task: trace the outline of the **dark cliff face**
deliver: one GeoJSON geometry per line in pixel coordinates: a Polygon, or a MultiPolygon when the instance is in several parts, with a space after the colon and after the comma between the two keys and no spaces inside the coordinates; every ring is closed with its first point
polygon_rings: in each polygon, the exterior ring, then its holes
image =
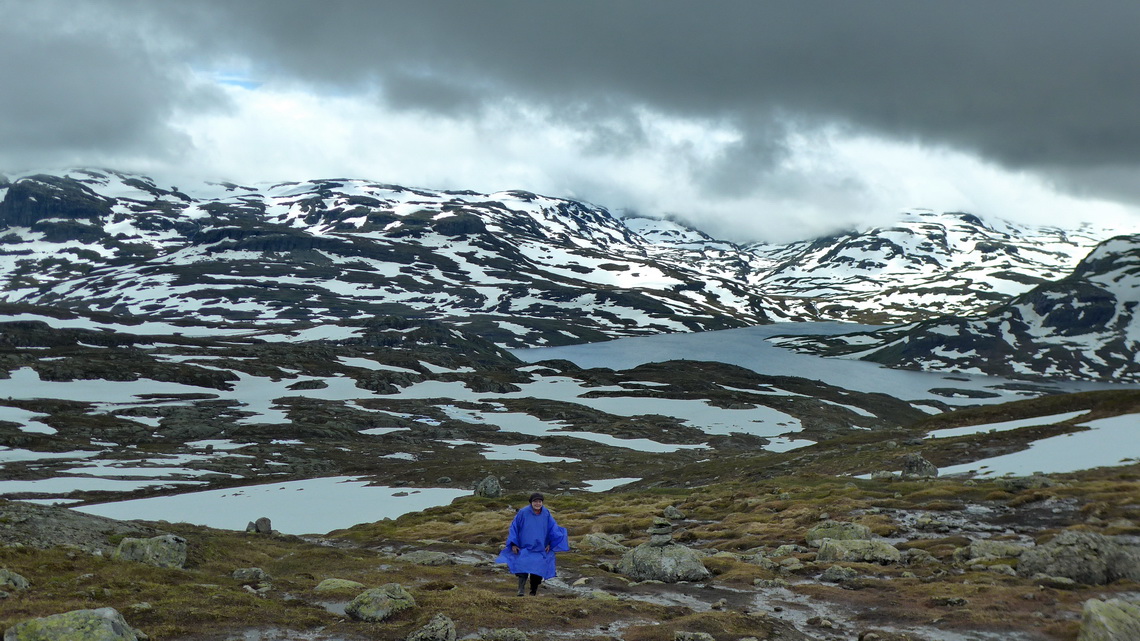
{"type": "Polygon", "coordinates": [[[0,205],[0,223],[10,226],[29,227],[42,220],[52,218],[78,219],[97,218],[109,215],[114,201],[96,193],[86,186],[72,178],[43,175],[37,175],[12,183],[0,205]]]}

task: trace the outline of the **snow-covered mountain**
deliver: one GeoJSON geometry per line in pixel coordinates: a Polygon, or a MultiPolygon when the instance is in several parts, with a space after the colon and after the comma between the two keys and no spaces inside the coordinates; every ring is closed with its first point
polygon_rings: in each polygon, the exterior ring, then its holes
{"type": "Polygon", "coordinates": [[[249,187],[227,184],[163,189],[147,178],[106,171],[82,170],[62,176],[34,175],[0,186],[0,224],[5,225],[0,256],[0,284],[4,300],[195,323],[349,323],[382,314],[451,319],[504,345],[577,343],[623,335],[705,330],[812,317],[795,306],[758,293],[744,281],[691,262],[670,259],[602,208],[518,191],[489,194],[419,190],[355,180],[328,180],[249,187]]]}
{"type": "Polygon", "coordinates": [[[876,332],[829,337],[825,340],[789,339],[784,344],[803,350],[834,354],[842,353],[896,367],[1026,378],[1058,378],[1128,383],[1140,383],[1140,323],[1135,311],[1140,303],[1140,235],[1126,235],[1101,243],[1065,278],[1041,284],[988,314],[972,317],[947,317],[876,332]]]}
{"type": "Polygon", "coordinates": [[[247,186],[207,183],[164,188],[145,176],[87,169],[0,179],[0,300],[194,325],[221,324],[255,328],[338,324],[352,326],[383,315],[442,320],[506,347],[587,342],[622,336],[728,328],[785,320],[845,320],[878,323],[912,322],[943,314],[971,314],[989,310],[1041,283],[1065,275],[1092,246],[1112,235],[1108,230],[1039,228],[986,222],[967,214],[912,213],[895,225],[784,245],[737,245],[667,220],[615,217],[602,207],[518,191],[491,193],[414,189],[360,180],[339,179],[247,186]]]}
{"type": "Polygon", "coordinates": [[[773,266],[757,274],[750,284],[769,294],[809,301],[822,316],[832,319],[877,323],[919,320],[938,314],[970,314],[987,310],[1032,287],[1064,276],[1097,243],[1115,234],[1112,230],[1085,225],[1069,230],[1018,225],[1002,221],[983,221],[972,214],[922,211],[907,214],[893,226],[853,232],[777,247],[755,246],[752,251],[765,256],[773,266]]]}

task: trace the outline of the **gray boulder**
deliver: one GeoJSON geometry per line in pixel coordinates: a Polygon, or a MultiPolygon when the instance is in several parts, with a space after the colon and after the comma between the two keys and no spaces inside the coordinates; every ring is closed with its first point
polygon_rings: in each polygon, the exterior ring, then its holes
{"type": "Polygon", "coordinates": [[[456,632],[454,622],[450,618],[445,615],[436,613],[426,625],[412,633],[407,637],[407,641],[456,641],[456,632]]]}
{"type": "Polygon", "coordinates": [[[1048,542],[1028,549],[1021,554],[1017,569],[1019,576],[1031,577],[1041,574],[1051,577],[1061,577],[1089,585],[1106,584],[1119,579],[1140,580],[1140,547],[1128,544],[1118,537],[1110,537],[1093,533],[1066,529],[1048,542]]]}
{"type": "Polygon", "coordinates": [[[489,498],[497,498],[501,497],[503,493],[501,485],[497,477],[491,475],[483,479],[477,483],[474,488],[474,495],[489,498]]]}
{"type": "Polygon", "coordinates": [[[917,453],[905,454],[901,459],[901,471],[900,476],[903,478],[927,478],[938,477],[938,467],[917,453]]]}
{"type": "Polygon", "coordinates": [[[107,607],[93,610],[77,610],[23,622],[8,628],[4,634],[3,641],[139,641],[146,637],[131,627],[115,609],[107,607]]]}
{"type": "Polygon", "coordinates": [[[255,521],[249,522],[246,528],[246,532],[252,533],[269,535],[273,532],[270,519],[266,517],[260,517],[255,521]]]}
{"type": "Polygon", "coordinates": [[[354,619],[371,622],[377,622],[385,620],[396,613],[410,609],[416,605],[414,598],[402,585],[395,583],[389,583],[377,588],[370,589],[360,594],[346,606],[345,612],[354,619]]]}
{"type": "Polygon", "coordinates": [[[821,544],[817,553],[816,561],[833,562],[857,562],[896,563],[901,560],[901,552],[896,548],[885,541],[879,540],[846,540],[824,539],[821,544]]]}
{"type": "Polygon", "coordinates": [[[971,542],[969,546],[955,550],[954,555],[955,560],[962,561],[984,558],[1014,558],[1019,556],[1029,549],[1027,546],[1009,541],[980,540],[971,542]]]}
{"type": "Polygon", "coordinates": [[[405,562],[428,566],[435,566],[454,565],[455,561],[451,556],[443,552],[424,550],[417,550],[398,555],[396,559],[405,562]]]}
{"type": "Polygon", "coordinates": [[[267,582],[272,579],[265,571],[260,568],[254,567],[249,568],[240,568],[233,571],[231,577],[243,583],[252,583],[267,582]]]}
{"type": "Polygon", "coordinates": [[[869,527],[856,523],[828,520],[810,529],[806,535],[806,541],[810,547],[819,547],[824,539],[847,540],[869,540],[873,536],[869,527]]]}
{"type": "Polygon", "coordinates": [[[1052,487],[1058,484],[1054,480],[1046,476],[1034,474],[1034,475],[1019,477],[1003,477],[994,480],[994,484],[1001,489],[1012,492],[1030,489],[1038,489],[1052,487]]]}
{"type": "Polygon", "coordinates": [[[844,566],[834,565],[826,569],[820,577],[820,580],[826,582],[841,583],[853,580],[857,578],[859,574],[856,570],[844,566]]]}
{"type": "Polygon", "coordinates": [[[0,589],[11,589],[17,591],[27,589],[30,585],[29,581],[21,575],[12,571],[5,569],[0,569],[0,589]]]}
{"type": "Polygon", "coordinates": [[[676,507],[671,505],[665,508],[663,512],[664,516],[669,519],[674,520],[682,520],[686,519],[686,515],[676,507]]]}
{"type": "Polygon", "coordinates": [[[663,546],[642,544],[625,553],[617,566],[618,572],[637,580],[654,580],[670,583],[681,581],[700,581],[712,575],[702,562],[700,554],[682,545],[672,544],[663,546]]]}
{"type": "Polygon", "coordinates": [[[617,538],[612,535],[601,533],[590,533],[582,537],[577,545],[580,549],[600,552],[619,553],[625,553],[629,548],[620,542],[617,538]]]}
{"type": "Polygon", "coordinates": [[[1117,599],[1105,601],[1090,599],[1084,603],[1078,641],[1134,641],[1140,638],[1140,605],[1117,599]]]}
{"type": "Polygon", "coordinates": [[[359,590],[366,587],[364,584],[354,581],[336,578],[329,578],[321,581],[318,585],[314,587],[314,591],[320,592],[344,590],[359,590]]]}
{"type": "Polygon", "coordinates": [[[133,561],[164,568],[182,568],[186,562],[187,548],[186,539],[172,534],[168,534],[145,539],[133,538],[124,538],[112,555],[113,560],[133,561]]]}

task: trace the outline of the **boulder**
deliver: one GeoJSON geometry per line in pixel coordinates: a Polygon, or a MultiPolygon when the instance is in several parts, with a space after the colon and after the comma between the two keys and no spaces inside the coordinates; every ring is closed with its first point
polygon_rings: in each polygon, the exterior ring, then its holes
{"type": "Polygon", "coordinates": [[[676,507],[671,505],[665,508],[663,512],[664,516],[669,519],[674,520],[682,520],[686,519],[686,515],[676,507]]]}
{"type": "Polygon", "coordinates": [[[21,575],[12,571],[5,569],[0,569],[0,589],[11,589],[17,591],[27,589],[30,585],[29,581],[21,575]]]}
{"type": "Polygon", "coordinates": [[[168,534],[145,539],[135,538],[124,538],[112,555],[113,560],[133,561],[164,568],[182,568],[186,562],[187,548],[186,539],[172,534],[168,534]]]}
{"type": "Polygon", "coordinates": [[[1025,550],[1020,556],[1017,571],[1020,576],[1029,577],[1041,574],[1051,577],[1061,577],[1089,585],[1106,584],[1119,579],[1140,580],[1140,547],[1128,544],[1121,538],[1074,530],[1065,530],[1048,542],[1025,550]]]}
{"type": "Polygon", "coordinates": [[[1012,492],[1030,489],[1038,489],[1052,487],[1058,484],[1054,480],[1046,476],[1034,474],[1034,475],[1019,477],[1003,477],[994,480],[994,484],[1001,489],[1012,492]]]}
{"type": "Polygon", "coordinates": [[[805,538],[810,547],[819,547],[824,539],[847,540],[870,540],[873,536],[869,527],[861,524],[828,520],[815,526],[808,531],[805,538]]]}
{"type": "Polygon", "coordinates": [[[624,554],[617,567],[617,571],[636,580],[654,580],[672,583],[679,581],[696,581],[708,578],[711,574],[704,565],[698,553],[682,545],[674,544],[662,546],[642,544],[624,554]]]}
{"type": "Polygon", "coordinates": [[[1084,603],[1078,641],[1134,641],[1140,638],[1140,605],[1117,599],[1105,601],[1090,599],[1084,603]]]}
{"type": "Polygon", "coordinates": [[[456,631],[454,623],[450,618],[445,615],[437,613],[432,618],[426,625],[415,631],[407,637],[407,641],[456,641],[456,631]]]}
{"type": "Polygon", "coordinates": [[[901,470],[900,474],[901,478],[925,478],[938,477],[938,467],[917,453],[905,454],[901,459],[901,470]]]}
{"type": "Polygon", "coordinates": [[[602,552],[619,553],[625,553],[629,548],[621,543],[617,538],[612,535],[601,533],[592,533],[584,535],[577,544],[580,549],[602,552]]]}
{"type": "Polygon", "coordinates": [[[821,561],[896,563],[901,560],[901,554],[899,550],[885,541],[879,540],[844,540],[826,539],[821,542],[817,555],[816,560],[821,561]]]}
{"type": "Polygon", "coordinates": [[[443,552],[424,550],[417,550],[398,555],[396,559],[405,562],[428,566],[435,566],[454,565],[455,561],[451,556],[443,552]]]}
{"type": "Polygon", "coordinates": [[[841,583],[853,580],[859,576],[859,573],[854,569],[843,566],[833,565],[826,569],[821,575],[820,580],[826,582],[841,583]]]}
{"type": "Polygon", "coordinates": [[[233,571],[231,577],[243,583],[257,583],[270,581],[271,577],[266,572],[260,568],[254,567],[249,568],[240,568],[233,571]]]}
{"type": "Polygon", "coordinates": [[[107,607],[93,610],[77,610],[19,623],[7,629],[4,634],[3,641],[139,641],[146,637],[131,627],[115,609],[107,607]]]}
{"type": "Polygon", "coordinates": [[[321,581],[314,589],[314,591],[321,592],[326,591],[349,590],[357,590],[365,588],[364,584],[354,581],[336,578],[330,578],[321,581]]]}
{"type": "Polygon", "coordinates": [[[246,532],[265,535],[272,534],[272,527],[270,518],[265,517],[261,517],[254,521],[249,522],[246,528],[246,532]]]}
{"type": "Polygon", "coordinates": [[[477,483],[474,488],[474,495],[489,498],[499,498],[503,494],[501,485],[497,477],[491,475],[483,479],[477,483]]]}
{"type": "Polygon", "coordinates": [[[711,634],[703,632],[677,631],[674,634],[674,641],[715,641],[715,638],[711,634]]]}
{"type": "Polygon", "coordinates": [[[1009,541],[980,540],[971,542],[969,546],[955,550],[954,555],[955,559],[962,561],[983,558],[1017,558],[1029,548],[1021,544],[1009,541]]]}
{"type": "Polygon", "coordinates": [[[397,583],[389,583],[379,587],[367,590],[359,595],[346,606],[345,612],[354,619],[371,622],[384,621],[396,613],[410,609],[416,605],[414,598],[403,586],[397,583]]]}

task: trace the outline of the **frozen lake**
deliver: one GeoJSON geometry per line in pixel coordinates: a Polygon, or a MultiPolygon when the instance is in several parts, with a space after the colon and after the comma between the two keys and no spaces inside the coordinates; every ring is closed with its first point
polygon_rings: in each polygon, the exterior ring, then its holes
{"type": "MultiPolygon", "coordinates": [[[[825,323],[783,323],[719,331],[627,338],[581,345],[511,350],[515,356],[530,363],[553,359],[564,359],[584,368],[601,367],[615,369],[629,369],[646,363],[680,360],[716,361],[743,367],[764,375],[800,377],[820,381],[854,391],[884,393],[908,401],[937,400],[951,404],[975,405],[985,403],[998,403],[1025,398],[1026,392],[1003,387],[1009,385],[1024,387],[1026,382],[987,376],[922,372],[890,369],[871,362],[839,358],[825,358],[778,347],[766,339],[781,335],[830,335],[872,330],[878,327],[844,323],[829,322],[825,323]],[[948,397],[930,391],[938,387],[987,392],[998,396],[991,398],[948,397]]],[[[1083,382],[1053,382],[1039,385],[1065,392],[1118,388],[1123,386],[1083,382]]]]}
{"type": "MultiPolygon", "coordinates": [[[[844,333],[867,328],[849,323],[776,324],[725,331],[620,339],[602,343],[512,351],[527,363],[563,358],[583,367],[631,368],[646,363],[676,360],[718,361],[744,367],[765,375],[803,377],[859,392],[880,392],[914,402],[937,400],[952,404],[996,403],[1025,398],[1024,383],[1000,378],[892,370],[869,362],[801,354],[774,346],[767,339],[775,335],[844,333]],[[938,388],[988,392],[997,396],[986,399],[947,396],[930,391],[938,388]]],[[[89,506],[81,510],[120,519],[185,521],[227,529],[243,529],[248,521],[267,515],[279,531],[296,534],[319,533],[445,504],[471,491],[451,488],[397,488],[374,486],[356,478],[338,477],[190,493],[89,506]]],[[[770,451],[782,451],[812,444],[794,437],[802,428],[796,418],[764,406],[748,410],[727,410],[696,399],[582,397],[598,389],[564,377],[542,377],[513,393],[476,393],[457,382],[426,381],[403,389],[399,397],[444,400],[440,406],[450,417],[532,436],[560,435],[595,440],[617,447],[664,452],[700,446],[663,443],[647,439],[620,439],[602,434],[563,431],[565,424],[506,410],[501,401],[531,396],[578,403],[621,416],[650,413],[675,416],[711,435],[742,431],[771,439],[770,451]],[[449,404],[446,400],[490,403],[495,409],[477,412],[449,404]]],[[[1133,415],[1088,423],[1092,431],[1043,441],[1024,452],[941,470],[945,473],[973,471],[984,476],[1069,471],[1117,463],[1140,456],[1140,421],[1133,415]]],[[[62,494],[79,489],[129,490],[147,486],[196,483],[190,470],[157,477],[204,453],[159,459],[138,468],[89,461],[94,452],[44,453],[0,447],[0,463],[56,458],[74,458],[74,469],[52,480],[0,482],[4,490],[62,494]],[[123,478],[137,475],[155,478],[123,478]]],[[[0,392],[17,398],[40,395],[49,387],[56,397],[88,400],[108,408],[138,402],[138,395],[157,391],[153,381],[44,383],[25,367],[0,384],[0,392]]],[[[285,389],[286,382],[243,377],[234,390],[216,395],[243,402],[259,421],[287,420],[273,399],[285,394],[351,401],[371,395],[343,377],[333,377],[326,389],[295,391],[285,389]]],[[[549,461],[568,458],[542,456],[531,443],[512,446],[482,446],[487,459],[549,461]]],[[[1002,430],[1074,418],[1066,414],[934,433],[931,437],[947,437],[982,430],[1002,430]]],[[[51,433],[35,413],[9,407],[1,418],[22,423],[26,432],[51,433]]],[[[1086,383],[1055,383],[1038,386],[1060,392],[1121,387],[1086,383]]],[[[603,491],[638,479],[624,477],[586,482],[589,491],[603,491]]],[[[217,441],[209,456],[222,456],[238,445],[217,441]]],[[[161,392],[187,391],[185,386],[160,384],[161,392]]],[[[370,431],[378,433],[403,429],[378,427],[370,431]]],[[[447,444],[466,447],[465,440],[447,444]]]]}

